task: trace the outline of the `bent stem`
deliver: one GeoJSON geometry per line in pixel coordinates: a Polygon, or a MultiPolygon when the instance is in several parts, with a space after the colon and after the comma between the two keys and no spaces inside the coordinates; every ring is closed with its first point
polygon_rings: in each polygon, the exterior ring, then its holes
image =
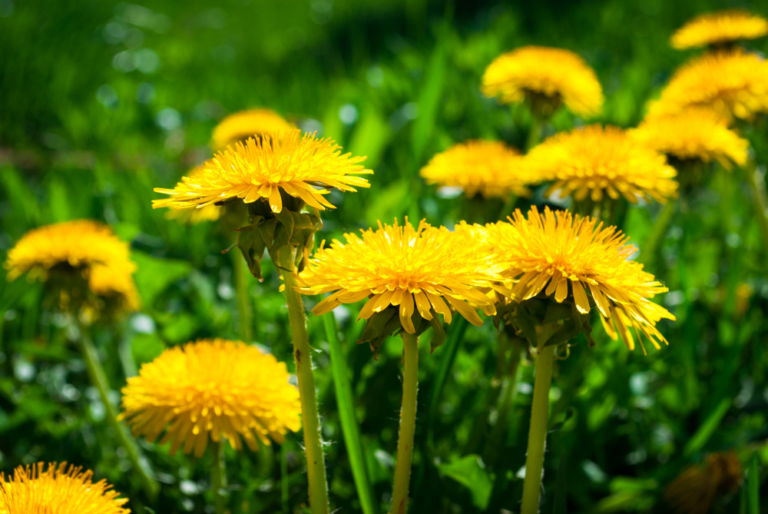
{"type": "Polygon", "coordinates": [[[239,324],[239,333],[240,337],[244,342],[251,343],[253,339],[251,316],[251,308],[249,298],[249,290],[250,274],[246,269],[246,263],[239,251],[230,251],[233,261],[233,278],[235,285],[238,306],[239,324]]]}
{"type": "Polygon", "coordinates": [[[768,202],[766,198],[765,184],[762,175],[758,174],[756,161],[753,161],[744,168],[748,184],[752,192],[753,200],[762,233],[764,250],[768,245],[768,202]]]}
{"type": "Polygon", "coordinates": [[[528,442],[521,514],[537,514],[539,510],[540,493],[543,473],[543,464],[546,442],[549,401],[549,391],[551,383],[555,346],[544,346],[538,353],[536,360],[535,380],[528,442]]]}
{"type": "Polygon", "coordinates": [[[80,332],[79,343],[80,349],[86,364],[87,370],[91,383],[98,390],[101,401],[105,408],[107,421],[118,439],[120,444],[126,451],[129,461],[138,474],[145,490],[149,497],[154,500],[159,490],[159,486],[148,463],[143,457],[139,448],[133,438],[118,420],[118,414],[109,399],[109,387],[105,372],[99,360],[96,350],[84,325],[79,323],[78,327],[80,332]]]}
{"type": "Polygon", "coordinates": [[[211,477],[211,486],[214,493],[214,500],[215,514],[224,514],[226,506],[226,494],[225,489],[227,486],[226,471],[223,453],[223,446],[222,441],[211,441],[212,458],[211,477]]]}
{"type": "Polygon", "coordinates": [[[327,484],[321,435],[311,354],[306,325],[306,319],[302,300],[298,291],[296,271],[294,261],[296,249],[286,245],[277,251],[277,264],[284,279],[286,300],[288,309],[295,365],[299,388],[309,489],[310,506],[312,514],[327,514],[329,510],[327,491],[327,484]]]}
{"type": "Polygon", "coordinates": [[[403,332],[404,350],[404,371],[400,431],[398,441],[397,457],[391,507],[391,514],[405,514],[407,510],[408,495],[413,449],[417,403],[418,375],[418,339],[416,335],[403,332]]]}

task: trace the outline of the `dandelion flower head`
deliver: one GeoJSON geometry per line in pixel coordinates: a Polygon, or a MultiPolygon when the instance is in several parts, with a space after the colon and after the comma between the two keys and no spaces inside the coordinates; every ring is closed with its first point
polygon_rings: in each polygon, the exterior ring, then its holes
{"type": "Polygon", "coordinates": [[[742,466],[737,454],[733,452],[719,452],[708,455],[702,464],[695,464],[686,468],[668,485],[663,494],[664,499],[680,514],[708,514],[715,499],[738,491],[742,481],[742,466]]]}
{"type": "Polygon", "coordinates": [[[242,440],[254,452],[258,449],[257,438],[266,444],[270,444],[268,436],[281,444],[287,431],[297,431],[300,427],[300,408],[298,390],[290,384],[286,365],[271,355],[264,354],[256,347],[242,343],[216,339],[202,340],[166,350],[152,362],[142,366],[139,375],[131,378],[123,389],[122,417],[136,435],[144,435],[149,442],[154,442],[165,431],[160,445],[170,441],[172,455],[182,446],[185,454],[193,451],[196,458],[202,455],[209,441],[219,442],[224,438],[238,451],[242,446],[242,440]]]}
{"type": "Polygon", "coordinates": [[[0,514],[129,514],[130,510],[123,507],[128,501],[119,496],[105,480],[93,483],[91,470],[83,472],[82,468],[53,463],[46,465],[42,462],[29,466],[21,466],[15,469],[13,475],[8,477],[0,473],[0,514]]]}
{"type": "Polygon", "coordinates": [[[731,161],[743,167],[747,162],[749,142],[728,127],[727,119],[708,108],[690,108],[679,114],[664,115],[646,118],[636,129],[628,131],[631,137],[641,143],[678,160],[697,160],[705,162],[717,161],[727,169],[731,170],[731,161]]]}
{"type": "Polygon", "coordinates": [[[296,128],[293,124],[287,121],[274,111],[267,109],[251,109],[234,113],[221,120],[214,130],[211,143],[211,147],[216,151],[220,150],[233,143],[254,136],[259,136],[265,134],[291,130],[296,128]]]}
{"type": "Polygon", "coordinates": [[[508,222],[499,222],[487,226],[490,239],[495,246],[497,261],[504,266],[506,278],[516,280],[512,292],[512,301],[522,302],[542,293],[560,303],[571,298],[580,314],[585,314],[591,311],[590,296],[597,309],[606,332],[615,340],[619,333],[629,349],[633,351],[635,344],[632,329],[641,345],[640,333],[644,334],[657,349],[666,340],[654,325],[663,318],[675,319],[668,311],[648,299],[668,290],[650,274],[644,271],[642,264],[627,259],[637,250],[627,243],[628,237],[614,227],[605,227],[592,218],[572,215],[568,212],[555,212],[547,208],[541,214],[534,205],[525,219],[519,208],[508,222]]]}
{"type": "Polygon", "coordinates": [[[435,228],[422,221],[416,229],[406,220],[405,224],[379,225],[378,230],[362,231],[362,237],[352,234],[345,234],[346,244],[334,240],[330,247],[320,247],[298,278],[304,286],[299,292],[310,295],[333,293],[315,306],[312,313],[319,315],[329,312],[343,303],[353,303],[369,298],[358,318],[367,319],[392,305],[398,308],[401,325],[409,333],[415,333],[412,316],[416,311],[424,320],[433,320],[433,313],[442,314],[446,323],[452,322],[452,307],[473,324],[479,325],[483,323],[471,305],[481,307],[486,315],[496,314],[493,302],[476,288],[490,287],[492,282],[499,279],[491,255],[479,252],[463,238],[443,227],[435,228]]]}
{"type": "Polygon", "coordinates": [[[547,191],[547,195],[559,190],[562,197],[572,195],[579,201],[589,197],[597,203],[607,196],[615,200],[623,196],[634,204],[640,199],[654,199],[662,203],[677,193],[676,171],[668,165],[664,155],[633,140],[619,127],[592,125],[569,132],[558,133],[532,149],[525,157],[524,165],[530,168],[530,173],[538,175],[541,179],[554,181],[547,191]]]}
{"type": "Polygon", "coordinates": [[[117,299],[127,310],[138,310],[139,301],[132,276],[137,267],[130,259],[129,245],[119,240],[108,226],[92,220],[77,220],[49,225],[27,232],[8,253],[7,259],[4,265],[8,272],[8,279],[13,281],[25,272],[30,280],[47,280],[52,272],[61,271],[66,273],[79,272],[83,278],[88,280],[89,288],[93,293],[101,297],[117,299]]]}
{"type": "Polygon", "coordinates": [[[706,54],[686,64],[677,71],[661,94],[659,99],[650,103],[649,116],[678,113],[692,106],[710,107],[727,118],[752,119],[756,114],[768,112],[768,62],[759,55],[739,49],[728,51],[720,51],[706,54]]]}
{"type": "Polygon", "coordinates": [[[517,103],[527,99],[535,103],[539,99],[546,99],[553,105],[564,104],[574,115],[589,116],[599,114],[603,103],[603,93],[599,82],[593,70],[576,54],[564,49],[532,46],[526,46],[501,55],[494,60],[486,69],[482,79],[482,92],[489,97],[498,97],[502,103],[517,103]]]}
{"type": "Polygon", "coordinates": [[[156,192],[170,195],[169,199],[153,200],[153,208],[168,207],[175,209],[200,208],[240,198],[246,205],[263,199],[268,202],[272,211],[278,213],[282,211],[283,205],[282,192],[320,210],[334,206],[324,198],[331,188],[353,192],[357,190],[353,187],[369,187],[368,181],[355,175],[374,173],[360,164],[366,157],[352,157],[349,153],[341,155],[341,148],[329,139],[318,139],[312,134],[303,135],[296,129],[248,139],[245,143],[239,142],[223,150],[202,165],[199,174],[183,178],[174,189],[156,188],[156,192]]]}
{"type": "Polygon", "coordinates": [[[677,49],[684,49],[711,45],[715,46],[743,40],[759,38],[768,34],[768,21],[763,17],[741,10],[736,9],[704,14],[691,20],[675,32],[671,40],[672,46],[677,49]]]}
{"type": "Polygon", "coordinates": [[[443,152],[434,156],[420,172],[421,176],[430,184],[451,187],[460,187],[469,198],[479,194],[486,198],[507,196],[511,193],[517,196],[530,196],[530,191],[526,186],[534,182],[534,178],[519,170],[519,164],[522,158],[519,152],[501,142],[475,140],[455,145],[443,152]]]}

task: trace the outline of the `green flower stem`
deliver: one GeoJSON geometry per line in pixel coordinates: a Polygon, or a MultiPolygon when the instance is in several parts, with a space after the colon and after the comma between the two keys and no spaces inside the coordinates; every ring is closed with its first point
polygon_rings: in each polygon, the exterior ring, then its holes
{"type": "Polygon", "coordinates": [[[537,355],[532,409],[526,460],[526,465],[521,514],[537,514],[539,510],[540,493],[543,473],[543,464],[546,442],[549,401],[549,396],[554,358],[555,346],[549,346],[541,348],[537,355]]]}
{"type": "Polygon", "coordinates": [[[246,268],[246,264],[244,259],[238,249],[229,252],[232,257],[233,267],[233,278],[235,285],[238,305],[239,323],[239,336],[244,342],[251,343],[253,339],[250,298],[249,296],[250,274],[246,268]]]}
{"type": "Polygon", "coordinates": [[[397,457],[394,482],[391,509],[391,514],[406,514],[407,510],[408,495],[413,449],[417,403],[418,375],[418,336],[404,332],[403,336],[404,348],[404,363],[403,396],[401,414],[400,431],[398,441],[397,457]]]}
{"type": "Polygon", "coordinates": [[[87,371],[92,385],[97,388],[101,401],[105,408],[107,420],[121,445],[125,449],[132,466],[139,476],[146,492],[151,499],[156,498],[159,486],[147,461],[143,457],[134,439],[118,420],[116,409],[110,401],[108,393],[109,389],[107,378],[86,328],[81,323],[78,327],[80,331],[79,346],[86,363],[87,371]]]}
{"type": "Polygon", "coordinates": [[[288,309],[290,326],[294,352],[294,357],[300,397],[309,489],[310,506],[312,514],[327,514],[329,510],[326,475],[321,437],[314,376],[312,367],[311,350],[308,339],[305,314],[302,300],[297,289],[297,277],[294,262],[296,249],[286,245],[277,252],[277,265],[284,279],[286,300],[288,309]]]}
{"type": "Polygon", "coordinates": [[[526,151],[530,151],[530,150],[541,142],[541,133],[543,126],[543,121],[540,116],[534,114],[532,123],[528,137],[526,145],[526,151]]]}
{"type": "Polygon", "coordinates": [[[751,161],[745,168],[745,174],[753,196],[753,201],[762,233],[764,249],[768,247],[768,202],[766,199],[766,189],[762,176],[758,174],[756,170],[757,166],[755,161],[751,161]]]}
{"type": "Polygon", "coordinates": [[[227,483],[225,463],[223,452],[223,446],[222,441],[211,441],[212,458],[211,473],[211,485],[214,495],[214,500],[215,514],[224,514],[226,509],[226,491],[227,483]]]}

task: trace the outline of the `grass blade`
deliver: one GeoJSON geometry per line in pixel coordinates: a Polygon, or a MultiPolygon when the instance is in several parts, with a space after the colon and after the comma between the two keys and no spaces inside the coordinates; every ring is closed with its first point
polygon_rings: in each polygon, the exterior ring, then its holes
{"type": "Polygon", "coordinates": [[[759,482],[758,457],[756,452],[752,457],[748,474],[747,492],[748,500],[748,514],[760,514],[759,499],[759,482]]]}
{"type": "Polygon", "coordinates": [[[337,403],[346,447],[349,457],[360,503],[364,514],[376,514],[377,510],[372,490],[368,478],[364,452],[363,451],[358,422],[356,418],[354,407],[354,401],[347,362],[338,337],[338,331],[335,318],[332,313],[322,316],[330,350],[331,364],[337,403]]]}
{"type": "Polygon", "coordinates": [[[718,428],[722,419],[730,408],[731,404],[731,399],[723,399],[720,403],[699,428],[686,445],[684,449],[684,456],[689,457],[704,447],[704,446],[712,435],[718,428]]]}

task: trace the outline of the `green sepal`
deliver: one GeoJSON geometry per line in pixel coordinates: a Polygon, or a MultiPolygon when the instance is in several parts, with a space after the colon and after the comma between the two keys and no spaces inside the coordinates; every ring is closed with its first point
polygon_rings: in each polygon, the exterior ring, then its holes
{"type": "Polygon", "coordinates": [[[374,314],[366,321],[365,327],[357,344],[368,343],[371,349],[374,354],[374,358],[377,359],[381,344],[400,327],[399,320],[397,316],[398,308],[388,307],[382,311],[374,314]],[[397,324],[393,326],[392,321],[393,319],[397,320],[397,324]]]}

